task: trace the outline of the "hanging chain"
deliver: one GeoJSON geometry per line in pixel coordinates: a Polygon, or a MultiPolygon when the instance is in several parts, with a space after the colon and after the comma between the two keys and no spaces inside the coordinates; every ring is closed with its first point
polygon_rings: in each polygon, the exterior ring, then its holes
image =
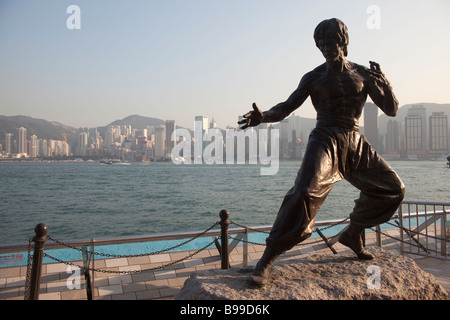
{"type": "MultiPolygon", "coordinates": [[[[267,231],[263,231],[253,228],[242,225],[230,220],[230,223],[250,231],[269,234],[271,232],[267,231]]],[[[239,239],[229,236],[230,239],[235,240],[242,242],[246,242],[246,243],[254,245],[264,246],[267,244],[254,242],[247,240],[239,239]]],[[[349,217],[347,217],[347,218],[320,229],[316,227],[315,229],[322,231],[343,223],[349,219],[349,217]]],[[[318,239],[318,240],[306,243],[302,243],[295,245],[298,246],[303,246],[310,245],[322,242],[323,241],[322,239],[318,239]]],[[[314,230],[313,232],[318,232],[314,230]]],[[[335,236],[331,237],[332,238],[335,236]]]]}
{"type": "Polygon", "coordinates": [[[26,278],[25,285],[24,300],[30,300],[30,295],[31,275],[32,259],[31,250],[31,246],[32,238],[29,239],[28,250],[27,261],[26,278]]]}
{"type": "Polygon", "coordinates": [[[45,256],[51,259],[60,263],[77,267],[81,269],[92,271],[101,272],[101,273],[122,274],[132,274],[144,272],[151,271],[173,265],[175,264],[183,261],[190,258],[195,255],[204,250],[213,244],[216,241],[212,241],[212,242],[192,253],[180,259],[171,262],[167,264],[162,266],[158,266],[151,268],[140,270],[118,271],[112,270],[108,270],[85,267],[82,267],[74,263],[62,260],[44,253],[44,257],[45,256]]]}
{"type": "Polygon", "coordinates": [[[217,222],[204,231],[185,241],[172,247],[153,252],[140,254],[128,255],[124,255],[112,254],[97,252],[90,251],[81,247],[76,247],[71,245],[52,238],[53,237],[47,236],[49,240],[53,241],[58,244],[75,250],[93,255],[95,255],[112,258],[125,258],[140,257],[159,254],[176,249],[202,236],[220,223],[217,222]]]}

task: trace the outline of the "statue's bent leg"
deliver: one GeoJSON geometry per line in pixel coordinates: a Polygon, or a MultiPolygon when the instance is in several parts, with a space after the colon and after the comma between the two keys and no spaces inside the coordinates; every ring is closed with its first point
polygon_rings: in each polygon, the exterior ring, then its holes
{"type": "Polygon", "coordinates": [[[308,238],[312,233],[317,212],[335,183],[341,179],[341,175],[338,168],[337,158],[335,155],[335,142],[332,138],[323,139],[319,139],[313,134],[311,137],[294,185],[285,196],[269,236],[266,240],[267,246],[262,257],[256,266],[253,274],[248,281],[251,286],[258,287],[264,286],[268,280],[268,274],[272,264],[278,256],[300,242],[308,238]]]}
{"type": "Polygon", "coordinates": [[[356,150],[356,154],[359,158],[355,166],[344,175],[347,180],[361,191],[359,199],[355,200],[355,205],[353,211],[350,215],[350,219],[353,224],[366,228],[372,227],[383,223],[389,221],[399,206],[405,195],[405,188],[403,183],[397,174],[390,165],[373,150],[363,135],[361,137],[362,141],[356,150]]]}
{"type": "Polygon", "coordinates": [[[281,249],[278,251],[285,251],[290,249],[295,245],[311,236],[314,226],[316,214],[328,195],[335,183],[342,179],[342,175],[339,171],[338,158],[336,154],[336,141],[330,137],[322,137],[313,133],[309,141],[302,163],[302,165],[297,175],[294,185],[287,193],[284,198],[269,236],[266,240],[267,245],[281,249]]]}
{"type": "Polygon", "coordinates": [[[373,259],[372,255],[364,253],[361,236],[365,228],[369,228],[388,221],[397,209],[404,197],[405,189],[403,183],[395,172],[384,159],[381,158],[371,147],[365,137],[356,132],[353,144],[349,147],[352,149],[352,156],[354,160],[346,170],[344,175],[347,180],[356,187],[361,190],[359,199],[355,200],[355,205],[353,211],[350,215],[350,227],[340,236],[339,241],[350,248],[357,254],[360,259],[367,260],[373,259]]]}

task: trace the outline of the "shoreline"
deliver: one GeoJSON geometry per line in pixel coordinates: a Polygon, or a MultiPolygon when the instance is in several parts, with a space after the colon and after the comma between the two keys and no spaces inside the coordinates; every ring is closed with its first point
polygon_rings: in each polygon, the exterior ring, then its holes
{"type": "MultiPolygon", "coordinates": [[[[49,160],[37,159],[15,159],[11,158],[5,159],[0,158],[0,163],[104,163],[106,160],[96,160],[88,159],[90,160],[76,159],[69,159],[59,160],[53,159],[49,160]]],[[[389,155],[381,155],[382,158],[387,161],[393,161],[422,162],[447,162],[447,160],[443,158],[435,159],[431,158],[427,159],[416,159],[394,158],[390,158],[389,155]]],[[[166,161],[118,161],[121,163],[169,163],[173,161],[168,160],[166,161]]],[[[279,162],[293,162],[302,161],[302,159],[280,159],[279,162]]],[[[212,165],[221,165],[215,163],[212,165]]],[[[227,164],[224,160],[223,164],[227,164]]],[[[199,164],[207,164],[203,162],[199,164]]],[[[245,164],[250,164],[246,162],[245,164]]],[[[192,164],[197,164],[196,162],[192,164]]]]}

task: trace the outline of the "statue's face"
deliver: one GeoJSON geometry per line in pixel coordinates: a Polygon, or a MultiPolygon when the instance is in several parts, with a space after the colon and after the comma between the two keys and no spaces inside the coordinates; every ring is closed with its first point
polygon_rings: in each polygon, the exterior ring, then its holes
{"type": "Polygon", "coordinates": [[[344,48],[338,43],[337,39],[334,39],[330,37],[329,37],[322,39],[318,40],[317,45],[317,46],[322,53],[325,58],[328,62],[332,62],[345,57],[344,52],[344,48]]]}

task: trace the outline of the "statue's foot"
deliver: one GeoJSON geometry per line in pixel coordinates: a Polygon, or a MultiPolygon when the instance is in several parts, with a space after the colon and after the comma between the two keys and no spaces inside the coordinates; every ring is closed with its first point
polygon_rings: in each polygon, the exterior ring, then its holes
{"type": "Polygon", "coordinates": [[[338,240],[340,243],[348,247],[353,251],[354,251],[358,258],[362,260],[370,260],[375,259],[373,255],[364,251],[364,249],[361,236],[364,228],[350,224],[347,230],[344,231],[340,236],[338,240]]]}
{"type": "Polygon", "coordinates": [[[266,248],[261,258],[257,264],[252,274],[248,277],[246,281],[248,285],[252,288],[261,288],[265,286],[269,283],[269,275],[272,264],[280,253],[276,251],[271,248],[266,248]]]}
{"type": "Polygon", "coordinates": [[[247,278],[246,281],[249,287],[254,288],[262,288],[268,284],[269,282],[268,276],[266,275],[265,275],[254,273],[247,278]]]}

